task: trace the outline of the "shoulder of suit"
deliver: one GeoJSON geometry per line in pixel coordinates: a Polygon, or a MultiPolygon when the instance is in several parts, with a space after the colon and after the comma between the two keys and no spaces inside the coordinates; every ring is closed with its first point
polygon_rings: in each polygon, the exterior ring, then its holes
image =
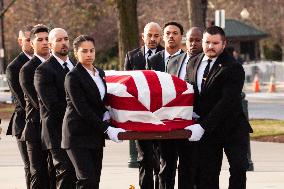
{"type": "Polygon", "coordinates": [[[141,51],[141,47],[134,49],[130,51],[128,51],[128,54],[131,55],[135,54],[141,51]]]}

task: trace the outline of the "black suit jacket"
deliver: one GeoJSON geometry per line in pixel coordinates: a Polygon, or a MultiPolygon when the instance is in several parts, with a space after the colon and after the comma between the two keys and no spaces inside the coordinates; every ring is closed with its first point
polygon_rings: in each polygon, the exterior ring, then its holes
{"type": "Polygon", "coordinates": [[[19,74],[20,70],[22,67],[29,59],[22,51],[7,67],[6,71],[6,75],[9,87],[14,98],[15,108],[12,118],[10,120],[6,135],[11,135],[16,136],[20,138],[25,125],[25,104],[24,95],[19,82],[19,74]]]}
{"type": "Polygon", "coordinates": [[[60,148],[60,146],[62,135],[62,123],[64,115],[66,108],[66,95],[64,87],[65,73],[64,69],[54,56],[51,56],[47,61],[43,63],[36,69],[34,79],[34,83],[39,99],[40,114],[42,125],[42,129],[41,136],[43,144],[43,149],[49,149],[60,148]]]}
{"type": "Polygon", "coordinates": [[[197,85],[197,71],[204,55],[203,53],[197,56],[191,60],[187,69],[186,81],[192,84],[194,88],[195,94],[194,110],[200,117],[200,125],[205,129],[205,133],[201,140],[220,141],[235,139],[240,141],[243,137],[247,137],[247,133],[252,131],[250,125],[243,112],[241,94],[244,82],[245,74],[242,66],[236,63],[233,57],[224,52],[216,59],[216,60],[210,71],[203,90],[199,93],[197,85]]]}
{"type": "MultiPolygon", "coordinates": [[[[165,65],[164,58],[165,50],[163,50],[159,52],[149,58],[148,59],[149,69],[157,71],[165,72],[166,71],[165,69],[165,65]]],[[[183,52],[185,51],[181,50],[180,54],[185,53],[183,52]]],[[[172,58],[174,58],[173,56],[172,58]]]]}
{"type": "MultiPolygon", "coordinates": [[[[67,106],[63,122],[62,141],[61,146],[66,149],[71,148],[96,148],[104,146],[104,134],[110,124],[102,121],[104,114],[107,110],[105,106],[105,97],[102,101],[99,91],[98,87],[89,74],[81,64],[82,63],[78,63],[73,70],[69,72],[66,76],[65,81],[65,86],[66,94],[67,106]]],[[[105,75],[103,70],[96,68],[99,72],[100,77],[102,78],[106,89],[106,84],[104,79],[105,75]]]]}
{"type": "MultiPolygon", "coordinates": [[[[145,46],[142,46],[144,47],[134,49],[134,50],[127,52],[125,59],[124,70],[145,70],[146,68],[145,51],[145,46]]],[[[159,45],[158,44],[156,51],[156,53],[161,51],[165,48],[159,45]]]]}
{"type": "Polygon", "coordinates": [[[20,73],[20,83],[22,90],[23,90],[26,103],[26,109],[25,107],[26,117],[26,122],[24,130],[22,134],[22,139],[25,140],[29,141],[36,142],[40,141],[40,122],[39,107],[37,94],[34,85],[34,76],[36,68],[41,64],[41,60],[37,57],[33,55],[33,58],[29,61],[21,68],[20,73]]]}

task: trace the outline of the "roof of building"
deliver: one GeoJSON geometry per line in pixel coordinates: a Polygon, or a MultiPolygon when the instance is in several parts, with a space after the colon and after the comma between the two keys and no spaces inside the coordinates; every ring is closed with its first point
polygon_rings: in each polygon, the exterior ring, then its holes
{"type": "Polygon", "coordinates": [[[226,34],[226,37],[231,38],[248,37],[259,38],[263,38],[267,36],[267,33],[264,32],[252,26],[246,24],[240,21],[232,19],[226,19],[225,24],[225,28],[224,30],[226,34]]]}

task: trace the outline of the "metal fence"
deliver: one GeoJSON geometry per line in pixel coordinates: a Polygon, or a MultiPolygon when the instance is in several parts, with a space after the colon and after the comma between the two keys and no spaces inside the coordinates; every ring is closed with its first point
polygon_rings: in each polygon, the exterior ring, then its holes
{"type": "Polygon", "coordinates": [[[253,82],[255,76],[257,73],[260,82],[263,83],[269,82],[271,77],[272,76],[273,76],[276,82],[284,82],[284,62],[268,61],[261,61],[257,62],[247,62],[247,63],[243,65],[245,72],[246,78],[246,82],[251,83],[249,82],[253,82]]]}

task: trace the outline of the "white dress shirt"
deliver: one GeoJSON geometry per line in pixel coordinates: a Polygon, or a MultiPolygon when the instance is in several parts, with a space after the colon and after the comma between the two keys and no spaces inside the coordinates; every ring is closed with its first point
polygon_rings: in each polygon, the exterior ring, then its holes
{"type": "MultiPolygon", "coordinates": [[[[103,82],[101,76],[100,78],[99,73],[97,69],[96,68],[92,68],[95,70],[95,75],[94,73],[83,66],[89,74],[93,80],[96,84],[99,90],[100,96],[102,101],[105,95],[105,86],[103,82]]],[[[103,121],[108,120],[110,119],[110,115],[108,111],[106,111],[103,116],[103,121]]]]}
{"type": "Polygon", "coordinates": [[[175,53],[172,55],[167,52],[165,48],[164,54],[164,58],[165,68],[166,71],[168,60],[169,62],[170,57],[173,57],[180,54],[181,53],[181,49],[180,49],[175,53]]]}
{"type": "MultiPolygon", "coordinates": [[[[145,45],[144,47],[145,51],[144,53],[145,55],[145,59],[148,60],[146,59],[150,57],[148,52],[149,48],[145,45]]],[[[156,52],[157,48],[153,49],[150,49],[152,51],[151,56],[153,56],[156,52]]]]}
{"type": "Polygon", "coordinates": [[[179,78],[183,80],[185,79],[187,65],[190,58],[190,56],[187,52],[185,56],[186,56],[186,57],[184,61],[182,63],[182,67],[181,65],[180,71],[179,78]]]}
{"type": "Polygon", "coordinates": [[[35,56],[40,59],[41,63],[46,61],[46,59],[42,57],[35,53],[34,56],[35,56]]]}
{"type": "MultiPolygon", "coordinates": [[[[200,94],[201,90],[201,86],[204,72],[208,62],[209,57],[208,57],[205,55],[202,60],[199,66],[197,73],[197,84],[199,92],[200,94]]],[[[212,70],[211,69],[215,62],[217,58],[218,57],[211,59],[212,60],[210,64],[210,69],[208,70],[212,70]]],[[[208,72],[210,73],[210,71],[208,72]]]]}
{"type": "Polygon", "coordinates": [[[53,53],[52,54],[61,65],[64,69],[64,65],[62,65],[66,62],[67,63],[67,66],[69,70],[72,70],[74,66],[73,65],[70,60],[68,56],[67,57],[66,61],[65,60],[64,62],[63,60],[58,57],[53,53]]]}
{"type": "Polygon", "coordinates": [[[33,57],[29,55],[23,51],[22,51],[28,58],[29,60],[33,57]]]}

